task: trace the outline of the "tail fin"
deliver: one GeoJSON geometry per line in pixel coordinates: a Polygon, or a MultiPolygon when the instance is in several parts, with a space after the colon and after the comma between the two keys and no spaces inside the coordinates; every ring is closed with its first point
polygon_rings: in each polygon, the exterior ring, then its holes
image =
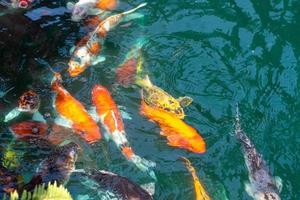
{"type": "Polygon", "coordinates": [[[19,112],[18,108],[15,108],[12,110],[7,114],[6,115],[4,121],[5,122],[7,122],[13,119],[19,115],[20,114],[20,110],[19,112]]]}
{"type": "Polygon", "coordinates": [[[199,178],[197,176],[196,171],[193,166],[192,166],[190,161],[186,158],[185,157],[181,157],[181,159],[184,163],[186,166],[188,170],[191,174],[193,178],[194,182],[195,191],[196,195],[196,199],[210,200],[210,198],[205,189],[200,182],[199,178]]]}
{"type": "Polygon", "coordinates": [[[140,156],[134,154],[130,159],[130,161],[134,163],[141,171],[146,172],[148,173],[150,177],[152,177],[156,182],[157,180],[156,176],[153,170],[149,168],[152,168],[156,166],[156,163],[153,162],[140,157],[140,156]]]}

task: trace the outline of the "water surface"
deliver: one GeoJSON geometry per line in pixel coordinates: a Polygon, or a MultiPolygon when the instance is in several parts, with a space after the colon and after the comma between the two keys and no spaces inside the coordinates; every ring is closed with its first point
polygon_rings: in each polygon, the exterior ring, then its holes
{"type": "MultiPolygon", "coordinates": [[[[144,20],[135,20],[125,26],[119,26],[108,34],[103,54],[107,57],[105,62],[89,68],[77,78],[71,79],[66,72],[70,48],[87,33],[83,23],[75,23],[70,20],[70,15],[65,8],[66,1],[42,1],[30,11],[16,11],[0,17],[0,78],[2,90],[15,87],[0,103],[0,118],[3,118],[6,112],[16,106],[16,98],[27,89],[33,88],[41,95],[42,103],[41,112],[55,115],[52,105],[49,83],[52,75],[43,64],[36,62],[37,57],[47,62],[56,70],[64,73],[64,87],[86,106],[91,106],[90,91],[94,84],[100,83],[110,88],[118,104],[124,106],[133,119],[124,121],[129,140],[137,154],[158,163],[155,171],[158,177],[154,199],[194,199],[194,190],[190,175],[178,158],[182,156],[188,157],[196,168],[199,177],[213,199],[251,199],[244,190],[244,182],[248,180],[247,171],[239,145],[234,136],[234,104],[239,102],[242,115],[242,125],[249,136],[270,167],[273,174],[283,179],[282,200],[296,200],[300,198],[299,135],[300,128],[299,97],[300,15],[300,2],[285,0],[259,1],[252,0],[211,1],[201,0],[193,1],[171,0],[148,1],[148,6],[140,11],[145,14],[144,20]],[[187,116],[185,121],[200,131],[207,143],[207,154],[199,155],[167,146],[165,138],[159,135],[158,127],[139,115],[140,94],[137,88],[115,87],[115,70],[138,37],[145,37],[149,40],[143,48],[144,66],[153,82],[176,97],[187,95],[193,98],[195,102],[186,109],[187,116]]],[[[90,161],[80,159],[77,168],[89,166],[112,171],[127,177],[140,184],[146,183],[151,180],[126,161],[111,142],[102,141],[92,146],[89,151],[90,161]]],[[[1,123],[1,157],[8,146],[16,151],[24,173],[27,177],[31,176],[41,159],[48,152],[36,151],[36,147],[19,142],[14,142],[6,124],[1,123]]],[[[67,185],[75,200],[87,197],[91,199],[101,199],[96,193],[97,189],[84,186],[75,173],[67,185]]],[[[116,11],[122,11],[133,7],[143,2],[138,0],[123,0],[116,11]]],[[[27,116],[14,120],[20,121],[27,116]]]]}

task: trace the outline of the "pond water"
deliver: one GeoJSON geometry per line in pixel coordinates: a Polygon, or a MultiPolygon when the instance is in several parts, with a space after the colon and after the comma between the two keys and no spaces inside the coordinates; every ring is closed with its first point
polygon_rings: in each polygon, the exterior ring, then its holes
{"type": "MultiPolygon", "coordinates": [[[[55,114],[52,105],[52,93],[49,86],[52,75],[44,63],[48,63],[54,70],[63,73],[64,87],[87,107],[91,106],[90,91],[95,84],[100,83],[108,87],[117,103],[126,108],[132,119],[124,119],[127,137],[137,154],[156,163],[155,172],[158,178],[154,198],[165,200],[194,199],[194,189],[192,179],[182,162],[178,159],[181,155],[189,158],[196,169],[200,179],[213,199],[250,199],[244,188],[244,184],[248,179],[248,173],[239,144],[234,136],[234,126],[235,104],[239,103],[243,128],[267,162],[273,174],[282,178],[283,186],[280,198],[286,200],[300,200],[300,144],[299,66],[300,50],[300,2],[293,0],[276,0],[266,1],[244,0],[195,0],[172,0],[146,1],[148,5],[139,11],[146,17],[121,24],[109,33],[104,45],[106,61],[89,68],[77,78],[70,78],[67,73],[67,64],[70,58],[69,51],[75,43],[87,33],[84,22],[72,22],[68,11],[65,7],[66,1],[52,0],[42,1],[29,10],[7,10],[1,8],[5,15],[0,16],[0,90],[15,87],[5,97],[0,99],[0,119],[3,120],[6,113],[16,106],[18,96],[28,89],[33,89],[40,94],[42,100],[41,113],[49,113],[53,118],[55,114]],[[143,46],[144,65],[153,83],[176,97],[189,96],[195,100],[187,109],[185,121],[199,131],[207,143],[207,151],[203,156],[167,146],[165,138],[159,135],[159,128],[139,114],[140,92],[137,87],[124,88],[115,84],[115,70],[138,37],[147,37],[147,43],[143,46]]],[[[81,168],[89,167],[107,170],[127,177],[140,185],[152,180],[125,160],[113,143],[103,140],[93,145],[80,157],[76,167],[81,168]]],[[[49,152],[30,144],[15,141],[8,129],[8,124],[1,122],[0,129],[0,155],[2,159],[7,148],[13,151],[24,175],[28,179],[34,172],[39,163],[49,152]]],[[[97,189],[88,186],[74,173],[66,186],[75,199],[102,199],[107,199],[104,194],[97,194],[97,189]]],[[[143,2],[139,0],[122,0],[116,10],[116,13],[132,8],[143,2]]],[[[28,115],[16,118],[14,122],[28,119],[28,115]]]]}

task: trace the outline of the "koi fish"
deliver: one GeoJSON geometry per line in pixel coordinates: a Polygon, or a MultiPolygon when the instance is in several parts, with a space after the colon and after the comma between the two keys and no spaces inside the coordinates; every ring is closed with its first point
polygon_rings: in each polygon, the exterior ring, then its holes
{"type": "Polygon", "coordinates": [[[8,169],[0,165],[0,194],[3,193],[9,194],[14,191],[19,189],[20,184],[23,183],[23,179],[22,179],[21,175],[18,174],[14,171],[8,169]]]}
{"type": "Polygon", "coordinates": [[[129,20],[134,18],[141,17],[141,15],[134,15],[133,11],[134,13],[138,9],[145,6],[147,3],[143,3],[135,8],[125,12],[115,15],[111,16],[107,18],[98,25],[95,30],[81,40],[77,45],[73,52],[71,49],[72,54],[71,58],[68,64],[69,66],[68,71],[71,77],[75,77],[82,73],[85,69],[91,65],[96,65],[96,64],[105,60],[105,57],[99,55],[104,42],[105,37],[109,31],[127,18],[129,20]]]}
{"type": "Polygon", "coordinates": [[[118,3],[118,1],[116,0],[80,0],[76,3],[70,2],[67,3],[67,8],[72,11],[72,20],[76,22],[80,21],[81,20],[89,15],[95,15],[104,14],[105,9],[106,10],[110,11],[115,9],[118,3]]]}
{"type": "Polygon", "coordinates": [[[141,65],[142,59],[141,53],[141,49],[145,42],[146,41],[142,38],[139,38],[136,43],[127,54],[125,57],[124,62],[117,68],[116,73],[116,82],[124,87],[128,87],[128,86],[136,81],[137,66],[141,65]]]}
{"type": "MultiPolygon", "coordinates": [[[[101,134],[99,128],[96,123],[86,110],[83,105],[70,94],[62,85],[59,80],[59,76],[55,76],[51,84],[52,90],[56,92],[56,97],[54,101],[54,106],[58,113],[69,122],[74,130],[85,139],[88,143],[92,143],[97,141],[101,139],[101,134]]],[[[69,124],[64,124],[67,126],[69,124]]]]}
{"type": "Polygon", "coordinates": [[[29,90],[21,95],[18,101],[18,107],[15,108],[10,111],[5,117],[4,122],[7,122],[13,119],[19,115],[21,113],[29,113],[33,114],[33,119],[37,120],[38,121],[45,121],[44,117],[40,114],[38,110],[40,105],[40,99],[38,94],[31,90],[29,90]]]}
{"type": "Polygon", "coordinates": [[[109,91],[104,87],[100,85],[96,85],[92,91],[92,101],[96,108],[96,111],[102,123],[109,135],[126,158],[128,160],[135,164],[140,170],[148,172],[150,176],[156,179],[155,173],[148,168],[154,166],[155,164],[144,159],[143,159],[134,153],[126,137],[126,133],[124,127],[123,121],[121,115],[115,102],[111,96],[109,91]]]}
{"type": "Polygon", "coordinates": [[[191,164],[191,163],[187,158],[183,157],[181,157],[181,158],[186,166],[188,170],[191,174],[193,178],[195,191],[196,195],[196,200],[210,200],[210,198],[209,196],[202,185],[198,177],[197,176],[196,172],[194,168],[191,164]]]}
{"type": "MultiPolygon", "coordinates": [[[[85,176],[99,185],[99,186],[102,190],[111,191],[119,198],[116,199],[127,200],[151,200],[153,199],[150,193],[141,186],[140,186],[128,179],[119,175],[115,174],[111,172],[100,170],[102,171],[96,170],[89,170],[83,174],[85,176]]],[[[153,190],[155,189],[151,189],[152,191],[150,192],[154,193],[153,190]]]]}
{"type": "Polygon", "coordinates": [[[28,183],[22,188],[28,191],[32,191],[36,185],[39,185],[43,183],[48,184],[49,182],[54,184],[55,180],[59,185],[63,184],[67,182],[72,172],[75,171],[75,164],[80,147],[75,143],[71,142],[71,143],[65,145],[57,148],[44,160],[40,164],[35,174],[32,178],[29,183],[28,183]]]}
{"type": "Polygon", "coordinates": [[[235,134],[242,147],[244,155],[245,162],[249,172],[249,177],[250,183],[245,183],[245,188],[247,193],[256,200],[279,200],[281,199],[279,195],[282,186],[281,179],[278,177],[273,178],[271,173],[266,163],[263,159],[261,154],[258,153],[254,145],[242,129],[240,124],[240,120],[239,116],[240,116],[238,107],[237,105],[236,112],[236,125],[235,134]]]}
{"type": "Polygon", "coordinates": [[[185,149],[195,153],[205,153],[206,149],[206,145],[203,139],[195,129],[180,119],[174,114],[158,108],[154,108],[148,105],[142,100],[140,111],[141,114],[146,117],[160,126],[162,136],[166,136],[168,141],[168,145],[185,149]]]}
{"type": "Polygon", "coordinates": [[[21,140],[29,142],[37,140],[46,141],[52,145],[58,145],[62,143],[66,140],[72,139],[76,139],[78,138],[74,138],[75,134],[73,130],[69,128],[53,123],[52,125],[49,125],[45,123],[36,121],[23,121],[25,122],[16,123],[10,126],[9,129],[12,134],[19,140],[21,140]]]}
{"type": "Polygon", "coordinates": [[[21,8],[25,9],[29,7],[33,4],[34,0],[11,0],[11,2],[8,2],[4,0],[0,0],[0,4],[4,6],[15,8],[21,8]]]}

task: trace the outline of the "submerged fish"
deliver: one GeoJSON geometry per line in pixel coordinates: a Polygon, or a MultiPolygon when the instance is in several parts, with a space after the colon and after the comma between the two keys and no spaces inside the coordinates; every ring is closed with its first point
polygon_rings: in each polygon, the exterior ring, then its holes
{"type": "Polygon", "coordinates": [[[86,176],[94,181],[99,185],[101,189],[106,190],[108,190],[114,193],[120,198],[117,199],[126,200],[151,200],[153,199],[151,195],[144,189],[138,185],[126,178],[113,173],[101,170],[102,171],[94,170],[90,170],[84,174],[86,175],[86,176]]]}
{"type": "Polygon", "coordinates": [[[130,50],[125,57],[124,61],[120,64],[116,70],[116,82],[124,87],[128,87],[130,84],[135,83],[137,74],[138,66],[141,65],[142,60],[141,51],[142,47],[145,43],[145,39],[143,38],[139,38],[130,50]]]}
{"type": "Polygon", "coordinates": [[[148,168],[153,167],[155,164],[144,159],[134,153],[126,137],[126,131],[125,133],[122,117],[117,106],[115,102],[111,96],[109,91],[104,87],[100,85],[96,85],[92,91],[92,101],[96,108],[97,113],[100,118],[101,122],[110,136],[122,153],[126,158],[128,160],[134,163],[140,170],[148,172],[155,180],[156,177],[153,171],[148,168]]]}
{"type": "Polygon", "coordinates": [[[15,8],[21,8],[25,9],[31,7],[34,1],[35,0],[12,0],[9,2],[5,0],[0,0],[0,4],[4,6],[15,8]]]}
{"type": "Polygon", "coordinates": [[[44,140],[51,144],[52,145],[58,145],[69,139],[73,140],[74,139],[76,140],[74,131],[72,129],[62,126],[55,124],[49,125],[45,123],[36,121],[23,121],[25,122],[16,123],[10,126],[9,128],[12,134],[19,140],[21,140],[29,142],[33,142],[37,141],[39,143],[43,141],[44,140]]]}
{"type": "Polygon", "coordinates": [[[21,183],[23,183],[23,180],[21,176],[14,171],[9,170],[6,168],[0,165],[0,194],[2,193],[6,193],[8,194],[18,189],[21,183]]]}
{"type": "Polygon", "coordinates": [[[125,12],[115,15],[111,16],[107,18],[98,25],[95,30],[81,40],[76,46],[73,52],[70,60],[68,64],[69,66],[68,71],[71,77],[77,76],[81,73],[88,67],[92,65],[96,65],[96,64],[105,60],[105,58],[99,55],[104,41],[104,39],[108,32],[126,18],[129,20],[134,18],[141,17],[140,15],[134,15],[133,11],[134,13],[138,9],[145,6],[147,3],[143,3],[135,8],[125,12]]]}
{"type": "Polygon", "coordinates": [[[196,129],[187,124],[176,116],[175,114],[171,113],[159,108],[152,107],[147,104],[142,100],[140,111],[142,115],[146,116],[149,120],[153,121],[158,124],[161,130],[161,135],[166,136],[168,141],[168,145],[185,149],[195,153],[205,153],[206,149],[206,145],[204,140],[199,134],[196,129]]]}
{"type": "Polygon", "coordinates": [[[100,130],[96,123],[86,110],[83,105],[70,94],[62,85],[59,79],[59,74],[57,79],[57,77],[54,78],[51,84],[53,91],[57,93],[54,102],[54,106],[57,111],[61,116],[67,120],[64,125],[70,126],[80,135],[88,142],[91,143],[95,142],[101,139],[101,135],[100,130]]]}
{"type": "Polygon", "coordinates": [[[15,108],[8,113],[5,117],[4,122],[7,122],[13,119],[18,116],[21,112],[34,114],[33,115],[33,119],[37,120],[38,121],[45,121],[44,118],[38,111],[40,104],[40,99],[38,94],[31,90],[29,90],[21,95],[18,101],[18,107],[15,108]]]}
{"type": "Polygon", "coordinates": [[[191,164],[191,163],[187,158],[183,157],[180,159],[182,159],[188,170],[191,174],[193,178],[195,191],[196,195],[196,200],[210,200],[210,198],[209,196],[202,185],[198,177],[197,176],[196,172],[194,168],[191,164]]]}
{"type": "Polygon", "coordinates": [[[136,83],[141,87],[142,87],[142,96],[145,102],[152,107],[159,108],[174,114],[181,119],[182,119],[186,116],[182,107],[185,107],[191,104],[193,100],[191,97],[184,96],[177,99],[176,99],[166,92],[160,88],[152,84],[150,80],[148,75],[143,79],[138,79],[136,83]]]}
{"type": "Polygon", "coordinates": [[[63,184],[67,182],[71,174],[75,169],[75,161],[76,163],[79,147],[76,143],[71,142],[71,143],[65,145],[57,148],[44,160],[40,164],[35,174],[32,178],[30,182],[25,185],[23,189],[25,189],[28,191],[32,191],[36,185],[39,185],[43,183],[48,184],[49,182],[54,184],[55,180],[59,185],[63,184]]]}
{"type": "Polygon", "coordinates": [[[242,129],[240,124],[239,111],[237,106],[236,123],[236,127],[235,134],[242,147],[244,155],[245,162],[249,172],[249,177],[250,183],[246,183],[245,187],[248,194],[252,197],[257,200],[279,200],[281,199],[279,195],[281,188],[282,184],[281,183],[281,179],[278,177],[273,178],[269,169],[266,163],[263,159],[261,154],[258,153],[254,145],[242,129]]]}
{"type": "Polygon", "coordinates": [[[72,20],[75,21],[79,21],[88,16],[89,15],[98,15],[103,13],[105,9],[110,11],[116,8],[118,1],[116,0],[80,0],[76,3],[70,2],[67,3],[67,8],[72,11],[72,20]]]}

